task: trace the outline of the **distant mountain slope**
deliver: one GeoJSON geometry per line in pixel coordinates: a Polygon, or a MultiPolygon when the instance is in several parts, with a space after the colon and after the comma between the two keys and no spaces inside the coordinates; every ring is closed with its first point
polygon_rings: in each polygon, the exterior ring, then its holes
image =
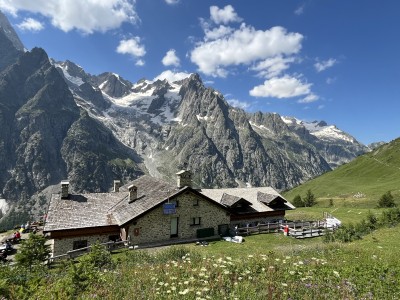
{"type": "Polygon", "coordinates": [[[345,198],[352,197],[355,201],[359,198],[365,198],[366,201],[377,201],[382,194],[390,190],[396,197],[400,197],[400,138],[399,138],[372,151],[359,157],[348,163],[303,184],[285,193],[285,196],[289,199],[293,199],[296,194],[305,195],[307,190],[311,189],[314,194],[318,197],[335,198],[345,198]]]}
{"type": "Polygon", "coordinates": [[[320,154],[328,163],[332,169],[350,161],[359,155],[369,151],[368,147],[362,144],[349,134],[339,129],[333,125],[329,125],[323,121],[305,122],[292,117],[282,117],[283,121],[294,131],[301,135],[303,139],[314,145],[320,154]]]}

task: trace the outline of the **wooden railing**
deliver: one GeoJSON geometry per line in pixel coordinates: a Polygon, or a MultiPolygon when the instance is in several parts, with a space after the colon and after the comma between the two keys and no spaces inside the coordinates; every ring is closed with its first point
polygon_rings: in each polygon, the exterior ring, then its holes
{"type": "Polygon", "coordinates": [[[244,236],[248,235],[266,233],[280,232],[284,232],[284,229],[287,225],[288,229],[289,235],[296,238],[301,238],[319,236],[324,234],[326,229],[331,229],[327,227],[326,222],[321,220],[319,221],[285,221],[279,222],[273,222],[269,223],[259,224],[255,226],[251,226],[241,227],[236,229],[236,234],[244,236]]]}

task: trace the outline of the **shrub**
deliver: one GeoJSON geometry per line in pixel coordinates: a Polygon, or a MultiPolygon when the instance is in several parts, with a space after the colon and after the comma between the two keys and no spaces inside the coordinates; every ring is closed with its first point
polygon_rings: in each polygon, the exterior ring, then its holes
{"type": "Polygon", "coordinates": [[[28,239],[22,241],[20,248],[17,250],[20,251],[16,254],[15,258],[18,266],[24,267],[28,267],[31,269],[36,266],[42,266],[46,262],[50,255],[51,249],[50,251],[50,246],[46,244],[46,240],[43,235],[35,234],[31,233],[28,239]]]}
{"type": "Polygon", "coordinates": [[[295,207],[304,207],[304,203],[300,195],[296,195],[293,200],[292,203],[295,207]]]}
{"type": "Polygon", "coordinates": [[[315,205],[316,204],[316,200],[315,196],[310,189],[307,192],[307,193],[304,199],[303,198],[304,206],[306,207],[310,207],[315,205]]]}
{"type": "Polygon", "coordinates": [[[390,191],[389,191],[382,195],[378,202],[378,208],[386,208],[395,207],[396,205],[394,201],[393,195],[392,195],[390,191]]]}

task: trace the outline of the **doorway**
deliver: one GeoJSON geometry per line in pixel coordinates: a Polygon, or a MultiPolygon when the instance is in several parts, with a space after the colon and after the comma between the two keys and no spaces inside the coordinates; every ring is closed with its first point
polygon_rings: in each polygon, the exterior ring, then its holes
{"type": "Polygon", "coordinates": [[[177,217],[172,217],[171,220],[170,232],[170,236],[171,238],[174,237],[178,237],[178,228],[179,218],[177,217]]]}

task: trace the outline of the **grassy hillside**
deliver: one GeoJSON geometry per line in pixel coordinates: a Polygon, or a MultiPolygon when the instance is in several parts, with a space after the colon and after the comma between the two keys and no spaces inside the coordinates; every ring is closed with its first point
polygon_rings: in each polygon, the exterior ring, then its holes
{"type": "Polygon", "coordinates": [[[391,191],[397,203],[400,204],[400,138],[357,158],[351,162],[324,174],[297,187],[282,194],[290,201],[298,194],[304,197],[309,188],[317,198],[320,206],[325,206],[329,203],[329,199],[333,199],[334,206],[365,207],[371,207],[386,191],[391,191]]]}

